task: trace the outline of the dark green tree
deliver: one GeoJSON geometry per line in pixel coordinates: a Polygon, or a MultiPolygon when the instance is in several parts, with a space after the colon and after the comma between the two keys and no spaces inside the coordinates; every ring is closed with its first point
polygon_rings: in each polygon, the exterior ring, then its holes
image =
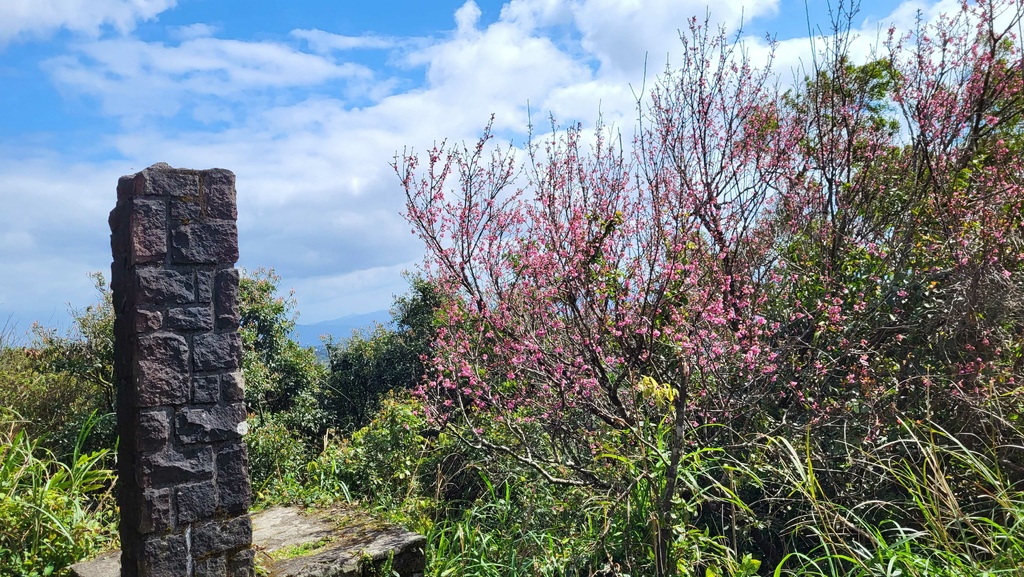
{"type": "Polygon", "coordinates": [[[314,348],[302,346],[291,337],[297,316],[293,293],[283,296],[279,294],[280,277],[271,269],[258,269],[252,272],[242,271],[239,288],[240,326],[243,343],[243,371],[246,382],[246,400],[250,412],[255,414],[258,422],[273,420],[302,435],[311,441],[319,436],[326,427],[325,415],[319,408],[317,399],[326,376],[326,368],[318,361],[314,348]]]}
{"type": "Polygon", "coordinates": [[[434,336],[433,319],[434,312],[440,302],[440,296],[432,285],[418,277],[411,277],[410,293],[396,298],[392,311],[392,326],[377,325],[372,330],[362,333],[356,332],[346,340],[326,343],[331,367],[324,407],[330,415],[332,426],[342,431],[353,431],[367,425],[379,407],[382,398],[390,391],[412,389],[421,381],[424,374],[423,356],[427,354],[434,336]]]}

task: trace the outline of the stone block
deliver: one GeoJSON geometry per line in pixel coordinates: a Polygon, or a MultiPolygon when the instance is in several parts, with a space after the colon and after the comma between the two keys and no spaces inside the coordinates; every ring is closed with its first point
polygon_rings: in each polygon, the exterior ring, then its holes
{"type": "Polygon", "coordinates": [[[136,183],[135,183],[137,174],[120,176],[117,187],[117,196],[118,202],[135,196],[136,183]]]}
{"type": "Polygon", "coordinates": [[[160,311],[139,309],[134,312],[134,324],[133,328],[135,333],[145,333],[160,330],[163,323],[163,315],[160,311]]]}
{"type": "Polygon", "coordinates": [[[194,572],[193,577],[223,577],[228,574],[227,561],[224,556],[213,556],[207,558],[195,561],[194,566],[194,572]]]}
{"type": "Polygon", "coordinates": [[[230,402],[244,400],[244,378],[241,371],[235,371],[224,375],[221,379],[222,395],[224,400],[230,402]]]}
{"type": "Polygon", "coordinates": [[[184,337],[171,333],[159,332],[138,336],[132,354],[135,361],[135,384],[137,397],[136,401],[140,407],[152,407],[164,405],[180,405],[187,402],[190,390],[190,382],[188,370],[188,357],[189,347],[184,337]]]}
{"type": "Polygon", "coordinates": [[[172,421],[169,409],[142,410],[139,415],[139,424],[136,439],[137,449],[141,451],[155,451],[163,447],[170,438],[172,421]]]}
{"type": "Polygon", "coordinates": [[[227,577],[255,577],[255,569],[254,565],[255,551],[249,548],[237,552],[230,556],[227,563],[227,577]]]}
{"type": "MultiPolygon", "coordinates": [[[[140,172],[136,179],[141,175],[143,186],[141,193],[147,196],[178,197],[199,196],[199,171],[183,169],[175,169],[164,163],[157,163],[140,172]]],[[[136,194],[140,193],[138,182],[136,188],[136,194]]]]}
{"type": "Polygon", "coordinates": [[[136,289],[136,304],[147,305],[186,304],[194,301],[195,295],[195,284],[191,273],[183,273],[176,271],[150,267],[135,269],[136,289]]]}
{"type": "Polygon", "coordinates": [[[198,372],[224,370],[234,370],[240,368],[241,356],[241,338],[237,332],[218,334],[200,334],[195,336],[193,340],[193,368],[198,372]]]}
{"type": "Polygon", "coordinates": [[[209,218],[223,220],[237,220],[237,208],[235,182],[235,176],[232,172],[221,169],[215,169],[202,172],[201,178],[209,218]]]}
{"type": "Polygon", "coordinates": [[[216,496],[216,489],[212,480],[202,482],[179,485],[177,489],[177,502],[178,524],[190,523],[213,516],[217,509],[216,496]]]}
{"type": "Polygon", "coordinates": [[[235,223],[230,221],[216,221],[182,225],[174,228],[171,234],[171,259],[173,263],[182,264],[204,264],[233,263],[238,260],[237,227],[235,223]]]}
{"type": "Polygon", "coordinates": [[[219,506],[223,512],[238,513],[245,512],[251,504],[252,497],[248,471],[248,463],[244,445],[239,443],[232,446],[220,448],[216,458],[217,475],[216,475],[219,506]]]}
{"type": "Polygon", "coordinates": [[[214,465],[214,458],[212,446],[196,446],[186,447],[179,450],[170,445],[159,451],[142,455],[138,472],[142,486],[163,486],[187,482],[192,482],[212,478],[214,465]]]}
{"type": "Polygon", "coordinates": [[[193,525],[192,536],[192,552],[198,558],[221,553],[231,552],[250,547],[252,538],[252,524],[248,515],[242,515],[226,520],[216,520],[206,523],[193,525]]]}
{"type": "Polygon", "coordinates": [[[119,203],[110,212],[108,218],[108,224],[111,231],[110,242],[113,256],[115,261],[127,256],[129,251],[128,240],[128,230],[125,215],[127,208],[127,203],[119,203]]]}
{"type": "Polygon", "coordinates": [[[110,287],[112,302],[115,313],[115,322],[119,321],[130,325],[130,312],[126,306],[128,293],[134,294],[134,285],[129,284],[135,281],[134,277],[129,275],[126,269],[126,257],[115,257],[111,267],[110,287]]]}
{"type": "Polygon", "coordinates": [[[171,501],[172,490],[168,488],[149,488],[143,490],[140,511],[138,532],[143,533],[148,533],[168,531],[174,527],[173,512],[171,501]]]}
{"type": "Polygon", "coordinates": [[[217,329],[222,330],[239,328],[240,314],[238,304],[238,297],[239,275],[237,269],[232,268],[217,271],[215,282],[214,307],[217,329]]]}
{"type": "Polygon", "coordinates": [[[184,444],[205,443],[216,442],[241,437],[237,427],[244,421],[246,416],[244,403],[236,403],[228,406],[215,406],[208,409],[204,408],[186,408],[178,411],[176,421],[176,431],[178,439],[184,444]]]}
{"type": "Polygon", "coordinates": [[[213,313],[210,306],[192,306],[190,307],[181,307],[169,309],[167,312],[166,324],[167,328],[185,331],[208,331],[213,329],[213,313]]]}
{"type": "Polygon", "coordinates": [[[215,374],[208,376],[198,376],[193,378],[192,385],[192,402],[200,404],[209,404],[216,403],[220,400],[221,392],[221,378],[215,374]]]}
{"type": "Polygon", "coordinates": [[[192,560],[188,554],[188,547],[185,535],[181,534],[166,535],[154,534],[146,538],[142,554],[139,559],[138,577],[182,577],[188,575],[188,567],[192,560]]]}
{"type": "Polygon", "coordinates": [[[173,198],[170,202],[170,213],[172,225],[175,226],[186,225],[201,221],[206,215],[204,198],[193,196],[184,196],[173,198]]]}
{"type": "Polygon", "coordinates": [[[343,505],[337,505],[328,510],[300,510],[296,508],[272,508],[253,515],[253,541],[257,544],[262,558],[265,553],[269,556],[269,562],[265,562],[271,575],[298,577],[330,576],[335,577],[358,577],[370,575],[394,575],[402,577],[422,576],[424,572],[426,540],[423,536],[406,531],[398,526],[386,524],[362,511],[343,505]],[[287,551],[306,545],[314,545],[328,543],[307,553],[282,555],[287,551]],[[392,573],[383,573],[382,568],[390,558],[392,573]]]}
{"type": "Polygon", "coordinates": [[[156,262],[164,260],[167,250],[167,234],[166,207],[164,202],[159,200],[151,200],[135,199],[132,204],[130,216],[130,253],[129,264],[134,265],[138,263],[156,262]]]}
{"type": "Polygon", "coordinates": [[[201,270],[196,272],[197,302],[203,304],[212,302],[213,294],[213,284],[214,272],[211,270],[201,270]]]}

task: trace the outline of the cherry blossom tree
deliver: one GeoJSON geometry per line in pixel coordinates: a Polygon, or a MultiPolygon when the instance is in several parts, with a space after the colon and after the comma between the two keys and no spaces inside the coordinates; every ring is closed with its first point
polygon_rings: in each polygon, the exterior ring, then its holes
{"type": "Polygon", "coordinates": [[[624,497],[643,481],[658,507],[650,528],[658,575],[673,573],[674,506],[688,488],[681,474],[687,454],[706,446],[741,452],[758,436],[843,429],[866,443],[882,441],[901,419],[939,419],[965,428],[980,415],[1020,415],[1022,334],[1022,123],[1021,6],[1010,0],[984,0],[903,34],[893,29],[872,62],[851,62],[851,17],[825,42],[804,82],[783,92],[769,61],[756,64],[742,44],[694,19],[681,36],[682,56],[639,105],[637,135],[628,143],[599,123],[591,136],[578,125],[531,138],[524,153],[494,145],[489,127],[474,146],[439,144],[422,159],[411,153],[397,157],[394,166],[407,194],[407,218],[428,249],[424,273],[444,297],[430,359],[431,375],[419,390],[431,419],[478,448],[513,459],[553,483],[591,487],[624,497]]]}

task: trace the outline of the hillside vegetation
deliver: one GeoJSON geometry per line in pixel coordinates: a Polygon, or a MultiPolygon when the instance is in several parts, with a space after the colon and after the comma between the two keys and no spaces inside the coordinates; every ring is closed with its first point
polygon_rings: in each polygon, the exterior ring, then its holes
{"type": "MultiPolygon", "coordinates": [[[[755,63],[744,48],[695,19],[682,33],[683,56],[638,103],[638,133],[631,141],[601,125],[591,134],[574,125],[533,136],[523,152],[494,144],[489,128],[477,143],[398,155],[393,166],[408,198],[406,217],[425,244],[427,263],[392,309],[393,322],[327,345],[328,364],[292,340],[295,302],[279,293],[280,279],[267,270],[244,274],[240,290],[251,474],[259,504],[355,502],[427,535],[429,575],[964,576],[1022,575],[1024,556],[1024,55],[1019,2],[997,0],[966,4],[904,36],[890,30],[869,62],[853,62],[848,21],[818,45],[813,67],[796,86],[781,89],[770,64],[755,63]]],[[[0,432],[0,573],[43,575],[103,546],[114,518],[110,496],[111,398],[109,297],[100,278],[101,303],[79,313],[71,336],[38,331],[32,347],[0,349],[0,392],[7,405],[0,432]]]]}

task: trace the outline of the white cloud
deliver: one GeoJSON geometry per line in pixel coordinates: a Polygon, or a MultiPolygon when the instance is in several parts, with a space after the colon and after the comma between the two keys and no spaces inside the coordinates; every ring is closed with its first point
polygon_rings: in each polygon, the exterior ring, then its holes
{"type": "Polygon", "coordinates": [[[169,36],[177,40],[183,41],[192,39],[210,37],[214,35],[219,31],[219,27],[203,23],[195,23],[190,25],[169,27],[168,32],[169,36]]]}
{"type": "Polygon", "coordinates": [[[382,308],[388,308],[393,301],[393,297],[408,292],[408,285],[402,277],[402,272],[415,270],[418,261],[409,261],[388,266],[377,267],[340,274],[306,278],[294,284],[299,311],[302,311],[301,322],[310,323],[339,316],[337,311],[346,310],[355,313],[375,311],[381,309],[381,302],[388,303],[382,308]]]}
{"type": "Polygon", "coordinates": [[[212,98],[236,101],[249,99],[256,93],[302,87],[311,88],[333,80],[364,82],[371,81],[375,73],[367,67],[349,62],[338,62],[325,56],[306,53],[277,42],[248,42],[239,40],[199,37],[183,41],[175,46],[129,38],[101,40],[75,45],[74,53],[55,58],[45,63],[55,82],[70,93],[98,97],[107,115],[135,117],[175,115],[186,102],[195,103],[197,98],[212,98]]]}
{"type": "MultiPolygon", "coordinates": [[[[34,164],[0,163],[0,201],[10,210],[0,214],[0,262],[14,254],[11,269],[28,276],[34,262],[56,262],[55,256],[85,248],[66,272],[40,272],[43,285],[64,274],[77,294],[56,299],[88,303],[91,295],[84,271],[108,267],[105,214],[112,206],[117,175],[161,161],[192,168],[225,167],[238,175],[242,263],[248,267],[273,266],[283,275],[283,287],[296,287],[304,323],[387,307],[393,294],[405,291],[399,273],[417,261],[421,248],[400,216],[405,197],[388,163],[407,144],[421,151],[437,140],[473,141],[492,112],[497,113],[496,129],[519,140],[525,130],[527,102],[542,130],[549,111],[561,122],[593,122],[601,111],[607,122],[629,133],[635,124],[635,91],[643,81],[644,53],[649,54],[649,83],[680,44],[676,30],[693,14],[703,18],[707,3],[687,0],[511,0],[494,23],[482,24],[480,8],[470,0],[453,14],[450,33],[436,38],[395,38],[340,35],[317,29],[292,30],[289,43],[214,38],[215,29],[201,24],[174,29],[176,45],[127,37],[74,43],[69,54],[46,64],[53,78],[69,95],[97,98],[105,114],[124,119],[149,119],[187,111],[199,122],[222,123],[214,130],[180,127],[165,132],[161,123],[128,122],[102,142],[120,153],[119,171],[109,165],[65,171],[63,159],[44,159],[34,164]],[[398,93],[395,69],[371,69],[348,59],[358,50],[385,50],[389,66],[399,67],[404,78],[422,73],[422,83],[398,93]],[[359,107],[351,104],[353,92],[361,96],[359,107]]],[[[774,15],[778,0],[722,1],[712,5],[712,22],[735,30],[741,20],[774,15]]],[[[777,68],[784,76],[810,53],[807,38],[780,43],[777,68]]],[[[14,281],[0,282],[0,308],[31,301],[30,289],[14,281]]],[[[767,48],[760,39],[746,39],[756,63],[767,48]]],[[[878,24],[867,22],[861,32],[872,39],[878,24]]],[[[906,7],[895,10],[890,19],[906,20],[906,7]]]]}
{"type": "Polygon", "coordinates": [[[3,150],[0,166],[0,202],[6,209],[0,212],[0,271],[0,326],[6,321],[8,314],[18,313],[18,332],[24,332],[36,319],[49,325],[66,318],[66,304],[70,302],[83,307],[95,298],[88,272],[101,271],[109,275],[110,261],[107,218],[119,173],[112,164],[94,165],[48,155],[15,150],[3,150]]]}
{"type": "Polygon", "coordinates": [[[384,49],[393,48],[398,44],[396,40],[379,36],[370,35],[358,36],[351,36],[335,34],[317,29],[299,29],[291,31],[290,35],[301,40],[305,40],[313,51],[322,54],[327,54],[333,51],[342,51],[362,49],[384,49]]]}
{"type": "Polygon", "coordinates": [[[457,9],[454,15],[457,33],[461,35],[472,35],[476,30],[476,26],[483,12],[473,0],[469,0],[458,9],[457,9]]]}
{"type": "Polygon", "coordinates": [[[122,34],[132,30],[138,21],[147,20],[176,5],[176,0],[3,0],[0,4],[0,47],[13,40],[23,37],[44,37],[61,28],[97,36],[103,26],[112,26],[122,34]]]}
{"type": "Polygon", "coordinates": [[[597,57],[608,74],[618,73],[628,77],[634,76],[647,58],[652,69],[660,72],[667,59],[672,60],[671,55],[679,50],[678,30],[686,30],[689,18],[696,17],[702,22],[709,15],[711,26],[724,25],[730,30],[738,29],[742,21],[772,13],[777,10],[778,0],[717,1],[713,6],[693,0],[658,0],[649,2],[610,0],[590,0],[580,3],[573,13],[582,36],[582,46],[597,57]]]}

